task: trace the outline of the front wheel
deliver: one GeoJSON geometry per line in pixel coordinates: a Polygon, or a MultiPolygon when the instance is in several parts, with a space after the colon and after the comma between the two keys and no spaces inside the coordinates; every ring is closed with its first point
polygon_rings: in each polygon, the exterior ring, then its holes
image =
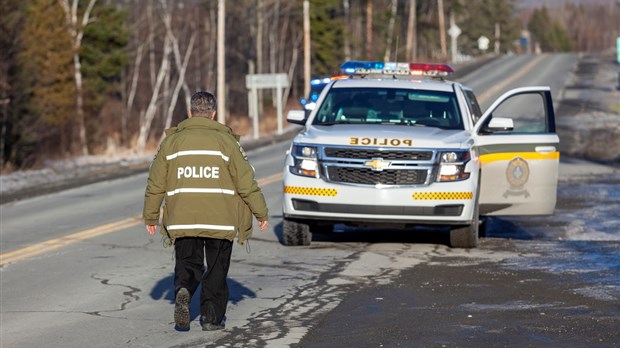
{"type": "Polygon", "coordinates": [[[472,222],[470,225],[464,226],[452,227],[450,231],[450,243],[451,247],[456,248],[474,248],[478,246],[479,236],[479,215],[478,204],[476,204],[472,222]]]}
{"type": "Polygon", "coordinates": [[[291,246],[310,245],[312,236],[309,224],[283,218],[283,241],[285,246],[291,246]]]}

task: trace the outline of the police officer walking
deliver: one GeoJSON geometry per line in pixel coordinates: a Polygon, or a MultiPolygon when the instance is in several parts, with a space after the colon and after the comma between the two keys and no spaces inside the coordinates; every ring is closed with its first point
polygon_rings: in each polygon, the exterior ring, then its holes
{"type": "Polygon", "coordinates": [[[191,297],[202,282],[200,305],[202,329],[207,331],[223,329],[228,297],[227,276],[231,259],[232,245],[235,237],[241,245],[252,236],[252,214],[256,217],[261,231],[267,227],[268,211],[264,197],[254,177],[254,171],[238,141],[238,137],[230,128],[215,121],[216,100],[213,94],[206,92],[197,92],[191,98],[190,116],[176,127],[166,130],[166,135],[151,166],[146,189],[143,216],[147,231],[153,236],[159,223],[161,203],[165,199],[161,233],[174,244],[175,256],[175,270],[174,283],[176,290],[176,301],[174,315],[176,325],[180,328],[189,328],[190,320],[189,305],[191,297]],[[204,262],[206,257],[206,272],[204,262]]]}

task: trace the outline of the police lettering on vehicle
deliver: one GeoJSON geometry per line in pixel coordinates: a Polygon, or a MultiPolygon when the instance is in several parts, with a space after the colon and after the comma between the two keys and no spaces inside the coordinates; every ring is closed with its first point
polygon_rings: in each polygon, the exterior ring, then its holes
{"type": "Polygon", "coordinates": [[[413,145],[413,141],[410,139],[403,139],[391,138],[393,139],[385,138],[365,138],[351,137],[349,143],[351,145],[361,145],[384,146],[409,146],[409,147],[413,145]]]}
{"type": "Polygon", "coordinates": [[[212,167],[207,166],[203,167],[188,166],[182,167],[177,168],[177,179],[184,178],[210,178],[219,179],[219,167],[216,166],[212,167]]]}

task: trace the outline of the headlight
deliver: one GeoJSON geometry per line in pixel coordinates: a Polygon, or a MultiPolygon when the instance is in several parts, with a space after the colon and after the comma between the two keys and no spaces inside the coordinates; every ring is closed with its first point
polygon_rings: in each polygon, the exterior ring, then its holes
{"type": "Polygon", "coordinates": [[[317,151],[316,147],[308,146],[297,145],[293,144],[291,151],[291,154],[293,158],[293,165],[289,167],[291,173],[297,175],[311,177],[318,177],[318,170],[317,151]]]}
{"type": "Polygon", "coordinates": [[[459,181],[469,179],[470,173],[465,172],[465,167],[467,163],[471,158],[469,151],[448,151],[440,153],[440,162],[439,173],[437,179],[438,182],[455,181],[459,181]]]}

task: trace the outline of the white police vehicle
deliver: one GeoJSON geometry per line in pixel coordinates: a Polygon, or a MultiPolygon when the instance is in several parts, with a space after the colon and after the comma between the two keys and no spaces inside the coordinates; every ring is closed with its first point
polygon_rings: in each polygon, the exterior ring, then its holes
{"type": "Polygon", "coordinates": [[[312,233],[331,232],[335,223],[359,226],[388,226],[449,225],[451,247],[476,248],[481,230],[480,217],[492,215],[537,215],[552,214],[555,207],[559,157],[559,138],[555,132],[554,113],[549,87],[527,87],[512,90],[499,97],[483,115],[472,89],[444,79],[452,70],[448,65],[351,61],[342,65],[342,70],[350,78],[333,80],[323,90],[308,118],[303,110],[290,111],[287,120],[305,126],[294,139],[286,158],[283,173],[283,237],[285,245],[309,245],[312,233]]]}
{"type": "Polygon", "coordinates": [[[323,89],[332,79],[329,77],[320,78],[312,79],[310,85],[310,90],[308,98],[301,98],[300,103],[307,112],[311,112],[315,107],[319,96],[323,89]]]}

